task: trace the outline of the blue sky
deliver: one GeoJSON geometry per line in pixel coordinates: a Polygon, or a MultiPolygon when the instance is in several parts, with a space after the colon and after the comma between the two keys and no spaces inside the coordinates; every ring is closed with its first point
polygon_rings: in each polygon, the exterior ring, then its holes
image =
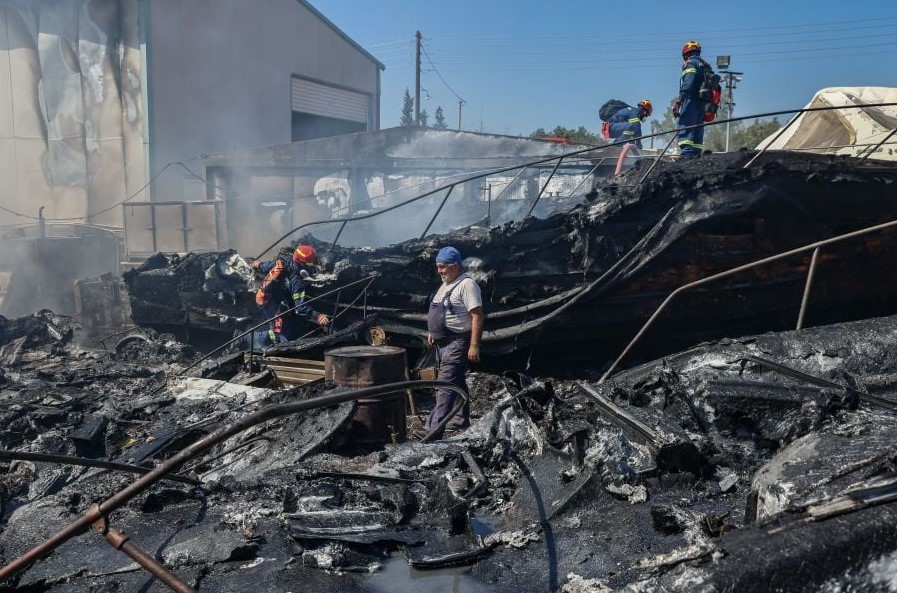
{"type": "Polygon", "coordinates": [[[500,134],[527,135],[538,128],[585,126],[596,133],[600,127],[596,110],[607,98],[619,98],[631,103],[649,97],[661,113],[677,93],[681,45],[690,38],[702,42],[704,58],[714,66],[717,54],[731,55],[731,70],[745,72],[735,94],[735,116],[802,107],[818,89],[831,86],[897,86],[897,3],[893,0],[764,0],[693,3],[648,0],[626,3],[609,3],[596,0],[448,0],[309,0],[324,15],[387,66],[382,75],[381,128],[397,126],[405,88],[414,93],[414,33],[420,29],[423,39],[421,107],[433,115],[441,105],[450,128],[457,127],[459,97],[466,101],[461,113],[461,128],[500,134]]]}

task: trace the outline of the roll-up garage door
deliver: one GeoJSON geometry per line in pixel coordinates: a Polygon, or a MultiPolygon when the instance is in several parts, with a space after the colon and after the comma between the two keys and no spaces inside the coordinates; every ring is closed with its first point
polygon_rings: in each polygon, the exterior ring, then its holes
{"type": "Polygon", "coordinates": [[[293,76],[292,81],[292,111],[367,124],[369,97],[365,94],[338,88],[300,78],[293,76]]]}

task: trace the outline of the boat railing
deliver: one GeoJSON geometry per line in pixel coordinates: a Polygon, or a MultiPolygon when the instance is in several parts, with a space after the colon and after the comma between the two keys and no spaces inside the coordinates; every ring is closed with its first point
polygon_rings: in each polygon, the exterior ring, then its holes
{"type": "MultiPolygon", "coordinates": [[[[525,170],[535,167],[544,168],[554,166],[526,212],[526,216],[532,215],[549,184],[565,162],[579,161],[576,167],[581,168],[583,159],[594,165],[566,199],[570,198],[607,160],[618,160],[616,171],[620,170],[619,163],[627,157],[625,149],[622,155],[610,157],[598,157],[597,162],[588,155],[610,147],[624,147],[636,140],[644,140],[658,137],[671,136],[659,155],[641,155],[641,159],[650,159],[654,161],[634,185],[639,186],[645,181],[664,157],[673,156],[668,154],[679,131],[748,120],[793,114],[797,114],[779,130],[775,137],[756,153],[743,167],[748,168],[767,151],[770,146],[796,122],[803,113],[896,106],[895,102],[837,106],[808,107],[797,109],[774,111],[706,122],[677,129],[662,131],[638,137],[580,149],[558,155],[552,155],[517,164],[475,172],[388,207],[365,213],[344,217],[310,221],[295,227],[280,237],[259,254],[258,259],[279,245],[286,239],[304,229],[316,226],[338,224],[339,228],[331,244],[331,249],[337,244],[348,223],[373,218],[412,204],[441,192],[445,193],[439,205],[420,235],[422,240],[437,220],[455,188],[463,184],[504,173],[516,172],[515,176],[495,199],[501,197],[522,175],[525,170]]],[[[897,127],[877,143],[866,148],[861,160],[866,159],[878,150],[897,133],[897,127]]],[[[491,212],[492,199],[489,195],[486,212],[491,212]]],[[[379,198],[395,192],[388,192],[379,198]]]]}
{"type": "Polygon", "coordinates": [[[683,285],[676,289],[667,296],[601,377],[597,383],[604,383],[667,307],[677,296],[690,289],[755,268],[798,254],[813,250],[811,257],[797,321],[795,329],[802,329],[807,304],[816,269],[819,251],[822,247],[897,226],[897,219],[854,231],[809,244],[729,269],[683,285]]]}

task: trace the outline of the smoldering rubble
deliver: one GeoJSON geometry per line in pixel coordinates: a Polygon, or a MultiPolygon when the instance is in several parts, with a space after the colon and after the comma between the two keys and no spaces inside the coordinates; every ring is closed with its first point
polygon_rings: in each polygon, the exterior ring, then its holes
{"type": "MultiPolygon", "coordinates": [[[[725,270],[871,226],[897,220],[897,202],[892,198],[897,169],[893,164],[811,154],[764,155],[752,164],[753,152],[710,155],[693,162],[661,163],[646,177],[647,163],[597,187],[582,204],[560,208],[544,220],[534,217],[492,228],[474,226],[381,248],[343,248],[302,236],[301,241],[315,244],[325,264],[314,294],[336,291],[351,282],[377,276],[359,299],[360,289],[346,290],[323,301],[349,321],[374,312],[394,344],[421,352],[426,338],[425,302],[439,281],[431,264],[438,248],[449,243],[461,249],[467,270],[482,286],[488,322],[481,347],[491,370],[527,367],[531,372],[553,373],[562,368],[598,367],[614,357],[669,294],[681,286],[725,270]]],[[[766,266],[748,270],[685,294],[658,321],[655,340],[644,340],[635,354],[642,360],[674,352],[703,340],[795,327],[812,253],[806,251],[766,266]]],[[[126,275],[135,322],[164,331],[222,328],[229,335],[247,324],[254,305],[244,287],[248,279],[231,252],[217,255],[159,256],[126,275]],[[217,291],[202,290],[211,282],[217,291]]],[[[804,323],[818,325],[896,313],[897,294],[888,273],[897,263],[893,226],[857,238],[824,246],[818,258],[804,323]]],[[[248,261],[257,254],[239,254],[248,261]]]]}
{"type": "Polygon", "coordinates": [[[748,155],[733,155],[662,166],[645,184],[639,169],[597,191],[582,205],[489,230],[476,227],[378,249],[348,249],[317,243],[325,266],[311,282],[324,310],[337,312],[336,328],[251,356],[236,347],[201,355],[257,323],[249,256],[235,252],[156,256],[125,276],[137,324],[100,348],[88,345],[74,320],[46,311],[0,323],[0,564],[7,565],[161,465],[186,457],[184,463],[85,530],[0,583],[0,591],[162,591],[168,588],[104,539],[113,528],[190,586],[202,591],[401,591],[410,590],[606,592],[736,591],[763,588],[791,592],[889,589],[897,556],[894,529],[897,362],[893,286],[887,280],[894,254],[888,230],[824,249],[806,313],[809,329],[770,332],[795,323],[809,256],[721,282],[717,292],[697,291],[654,328],[624,370],[599,383],[598,372],[672,289],[691,280],[826,238],[894,220],[893,167],[817,156],[787,156],[743,170],[748,155]],[[422,442],[422,422],[433,402],[428,389],[413,390],[408,440],[374,444],[353,439],[358,403],[345,402],[248,423],[267,409],[345,393],[346,388],[324,379],[289,387],[272,384],[271,356],[317,357],[331,346],[384,339],[424,359],[422,306],[436,282],[431,255],[444,243],[457,244],[484,291],[488,321],[483,363],[469,378],[473,426],[434,442],[422,442]],[[193,444],[233,425],[241,430],[199,454],[188,454],[193,444]]]}
{"type": "MultiPolygon", "coordinates": [[[[413,440],[365,452],[345,438],[352,403],[306,412],[254,427],[198,457],[112,514],[107,520],[190,585],[207,591],[402,590],[449,567],[469,591],[732,591],[774,580],[778,591],[880,590],[895,558],[895,408],[897,318],[887,317],[823,327],[713,342],[622,372],[606,383],[475,372],[470,379],[474,421],[472,428],[431,444],[413,440]]],[[[262,407],[322,394],[336,387],[325,382],[275,391],[201,376],[209,372],[180,373],[198,357],[189,347],[153,332],[110,351],[88,351],[78,346],[72,320],[43,312],[0,325],[2,443],[0,562],[6,564],[135,479],[133,472],[157,464],[196,439],[262,407]],[[104,469],[79,464],[86,459],[114,461],[136,469],[104,469]]],[[[4,584],[7,591],[165,590],[164,586],[92,531],[75,537],[4,584]]]]}

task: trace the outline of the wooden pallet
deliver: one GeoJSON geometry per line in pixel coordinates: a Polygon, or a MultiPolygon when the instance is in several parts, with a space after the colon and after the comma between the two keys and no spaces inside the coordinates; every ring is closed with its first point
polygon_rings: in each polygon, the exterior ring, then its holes
{"type": "Polygon", "coordinates": [[[274,372],[278,379],[284,384],[297,385],[302,385],[319,379],[323,379],[324,375],[324,361],[284,357],[266,356],[263,359],[265,365],[274,372]]]}

